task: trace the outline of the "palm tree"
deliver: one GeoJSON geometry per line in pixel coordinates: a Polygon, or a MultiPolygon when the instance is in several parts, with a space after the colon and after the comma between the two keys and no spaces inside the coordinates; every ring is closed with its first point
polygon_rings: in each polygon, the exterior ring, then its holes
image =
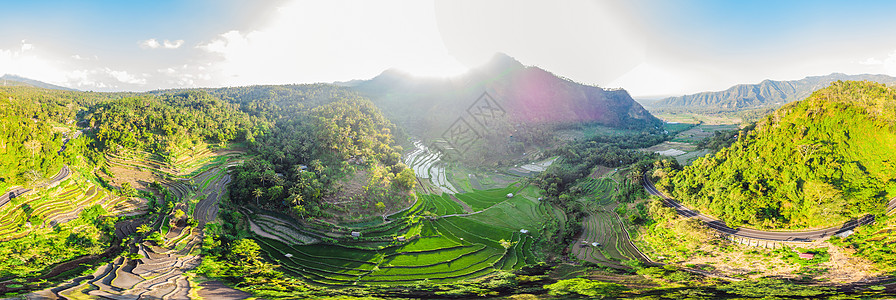
{"type": "Polygon", "coordinates": [[[30,140],[25,142],[24,145],[25,148],[31,151],[32,156],[34,156],[36,151],[40,151],[41,147],[42,146],[40,141],[33,139],[30,140]]]}
{"type": "Polygon", "coordinates": [[[253,192],[254,197],[255,195],[256,201],[256,205],[259,206],[258,198],[260,198],[264,193],[262,189],[260,188],[256,188],[253,192]]]}

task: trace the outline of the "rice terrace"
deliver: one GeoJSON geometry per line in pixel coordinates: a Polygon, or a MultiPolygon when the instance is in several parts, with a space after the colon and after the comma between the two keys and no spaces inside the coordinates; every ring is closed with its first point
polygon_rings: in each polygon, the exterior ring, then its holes
{"type": "Polygon", "coordinates": [[[896,290],[896,86],[892,32],[896,3],[655,1],[405,1],[114,1],[4,2],[0,40],[0,299],[507,299],[892,299],[896,290]]]}

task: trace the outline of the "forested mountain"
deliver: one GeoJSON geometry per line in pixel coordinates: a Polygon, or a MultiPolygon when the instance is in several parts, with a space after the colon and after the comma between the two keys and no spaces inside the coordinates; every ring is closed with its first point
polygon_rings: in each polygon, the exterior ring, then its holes
{"type": "Polygon", "coordinates": [[[203,91],[188,91],[157,96],[147,95],[124,98],[99,104],[90,108],[86,120],[90,127],[96,129],[94,134],[99,150],[116,152],[120,149],[145,151],[158,155],[166,160],[172,160],[171,154],[186,141],[205,141],[221,144],[233,141],[251,140],[253,130],[258,131],[263,122],[236,109],[236,106],[223,101],[203,91]]]}
{"type": "Polygon", "coordinates": [[[715,216],[733,226],[746,225],[763,228],[808,228],[835,225],[862,215],[883,213],[889,199],[896,196],[896,136],[896,91],[878,83],[837,81],[827,88],[816,91],[808,99],[786,105],[758,122],[754,130],[748,133],[743,131],[734,144],[716,153],[697,160],[691,165],[662,179],[660,185],[685,204],[715,216]]]}
{"type": "Polygon", "coordinates": [[[235,118],[220,120],[213,118],[201,118],[179,127],[212,141],[219,141],[218,133],[210,135],[204,134],[206,128],[220,128],[225,140],[234,136],[245,140],[254,157],[235,169],[231,194],[235,202],[244,202],[292,213],[296,216],[331,216],[332,206],[321,200],[341,198],[343,203],[373,207],[377,202],[407,201],[408,191],[414,184],[414,173],[400,161],[401,149],[393,136],[399,132],[371,101],[348,88],[327,84],[305,84],[301,85],[270,85],[208,89],[168,90],[151,92],[162,99],[177,99],[202,106],[232,106],[239,111],[235,118]],[[243,121],[242,114],[249,115],[251,122],[243,121]],[[217,126],[204,121],[219,122],[217,126]]]}
{"type": "Polygon", "coordinates": [[[757,84],[740,84],[723,91],[713,92],[707,92],[668,98],[649,104],[650,109],[665,110],[686,110],[694,112],[708,112],[735,111],[782,105],[794,101],[804,99],[816,90],[823,88],[838,80],[870,81],[888,84],[896,83],[896,78],[885,75],[874,75],[870,74],[850,75],[839,73],[834,73],[824,76],[810,76],[800,80],[782,81],[765,80],[757,84]]]}
{"type": "Polygon", "coordinates": [[[14,75],[6,74],[0,77],[0,86],[16,86],[20,85],[43,88],[56,90],[73,91],[77,90],[65,87],[51,84],[40,81],[14,75]]]}
{"type": "Polygon", "coordinates": [[[450,78],[418,78],[393,70],[389,70],[370,80],[343,83],[371,99],[392,120],[412,134],[428,140],[454,138],[447,131],[473,130],[484,142],[473,148],[473,156],[481,157],[496,153],[517,151],[522,152],[528,145],[550,143],[545,132],[563,126],[583,124],[597,124],[617,128],[651,131],[655,131],[661,122],[634,101],[625,90],[607,90],[574,82],[536,67],[527,67],[507,55],[497,53],[489,62],[462,75],[450,78]]]}
{"type": "MultiPolygon", "coordinates": [[[[129,93],[89,93],[73,91],[51,90],[24,85],[0,87],[0,191],[15,185],[27,185],[41,178],[47,178],[58,172],[63,163],[71,163],[73,159],[81,154],[79,149],[62,153],[60,150],[70,131],[69,127],[75,126],[78,119],[83,118],[88,107],[100,103],[133,95],[129,93]]],[[[80,148],[87,142],[82,139],[66,145],[70,148],[80,148]]]]}

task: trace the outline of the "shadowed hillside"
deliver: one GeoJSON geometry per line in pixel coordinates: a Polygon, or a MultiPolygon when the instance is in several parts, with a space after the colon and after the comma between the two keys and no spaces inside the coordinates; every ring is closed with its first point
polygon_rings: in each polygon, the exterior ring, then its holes
{"type": "MultiPolygon", "coordinates": [[[[508,145],[514,143],[524,143],[516,148],[520,151],[531,144],[548,143],[552,140],[544,139],[544,131],[549,132],[560,127],[584,124],[597,124],[614,128],[653,131],[662,124],[623,90],[607,90],[574,82],[536,67],[527,67],[507,55],[497,53],[489,62],[460,76],[451,78],[416,78],[395,70],[389,70],[370,80],[344,83],[372,99],[388,117],[413,135],[422,137],[428,141],[436,139],[447,139],[451,142],[452,134],[446,134],[448,130],[471,129],[492,145],[508,145]]],[[[508,149],[491,149],[485,152],[513,152],[508,149]]]]}

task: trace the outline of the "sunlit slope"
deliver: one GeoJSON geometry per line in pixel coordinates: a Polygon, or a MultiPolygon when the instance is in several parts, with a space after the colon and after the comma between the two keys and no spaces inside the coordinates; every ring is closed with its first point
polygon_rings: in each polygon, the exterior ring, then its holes
{"type": "Polygon", "coordinates": [[[301,277],[309,282],[327,285],[404,285],[426,280],[431,283],[444,283],[479,277],[501,270],[514,270],[537,261],[534,249],[539,224],[552,215],[552,207],[537,202],[534,188],[530,187],[523,189],[512,185],[504,188],[466,193],[462,199],[454,200],[448,195],[421,195],[417,203],[408,210],[388,217],[386,222],[372,222],[334,226],[323,223],[299,228],[275,212],[255,211],[245,213],[257,227],[254,231],[260,248],[287,273],[301,277]],[[463,201],[477,208],[473,213],[465,213],[455,201],[463,201]],[[290,238],[299,235],[316,237],[310,240],[298,241],[290,238]],[[507,193],[517,191],[518,195],[508,198],[507,193]],[[351,236],[356,231],[360,236],[351,236]]]}
{"type": "Polygon", "coordinates": [[[870,213],[875,214],[884,212],[888,199],[896,195],[896,131],[896,92],[881,84],[866,82],[835,82],[830,87],[817,91],[805,100],[787,105],[758,122],[756,129],[730,146],[713,155],[697,160],[693,165],[662,181],[661,185],[686,204],[724,220],[732,227],[746,225],[763,228],[806,228],[836,225],[848,219],[870,213]]]}

